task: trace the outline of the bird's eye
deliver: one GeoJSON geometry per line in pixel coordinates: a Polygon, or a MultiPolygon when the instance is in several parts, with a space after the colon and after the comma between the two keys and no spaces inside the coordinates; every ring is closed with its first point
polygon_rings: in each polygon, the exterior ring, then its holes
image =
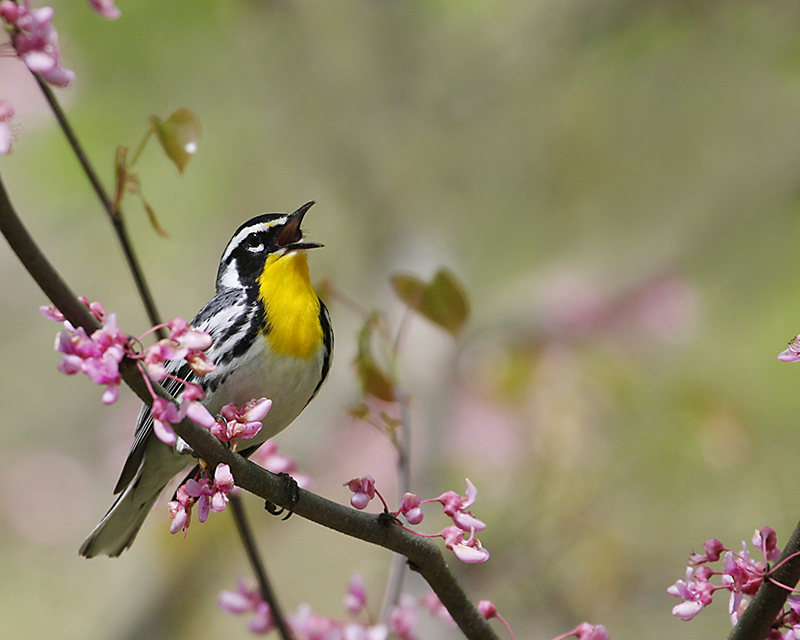
{"type": "Polygon", "coordinates": [[[257,235],[250,235],[245,241],[244,246],[249,252],[256,253],[263,251],[264,245],[257,235]]]}

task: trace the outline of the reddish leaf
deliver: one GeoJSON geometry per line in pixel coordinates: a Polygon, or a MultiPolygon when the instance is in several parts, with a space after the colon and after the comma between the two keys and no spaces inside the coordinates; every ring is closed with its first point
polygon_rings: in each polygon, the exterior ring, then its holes
{"type": "Polygon", "coordinates": [[[379,399],[391,402],[395,400],[394,384],[388,374],[384,372],[375,360],[372,354],[371,343],[372,323],[369,318],[365,323],[359,335],[357,355],[355,361],[358,374],[364,393],[374,396],[379,399]]]}

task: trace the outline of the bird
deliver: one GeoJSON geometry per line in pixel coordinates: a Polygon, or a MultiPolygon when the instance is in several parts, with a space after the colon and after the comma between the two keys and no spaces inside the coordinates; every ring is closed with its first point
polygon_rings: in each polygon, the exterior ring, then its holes
{"type": "MultiPolygon", "coordinates": [[[[214,370],[198,377],[185,361],[170,361],[167,370],[178,378],[201,385],[206,394],[202,402],[213,416],[229,403],[243,404],[251,399],[270,398],[272,405],[258,434],[248,442],[245,456],[289,425],[318,393],[330,370],[333,347],[333,333],[329,312],[310,284],[307,250],[324,246],[305,239],[301,226],[304,216],[315,202],[311,200],[292,213],[266,213],[250,219],[237,229],[223,251],[217,273],[215,295],[198,313],[190,323],[194,328],[210,333],[213,343],[206,353],[215,366],[214,370]]],[[[155,436],[150,409],[144,404],[137,420],[134,441],[114,491],[118,496],[106,514],[80,547],[79,554],[88,558],[100,555],[116,557],[130,547],[157,499],[171,479],[195,461],[191,456],[183,455],[188,446],[179,439],[177,446],[167,445],[155,436]]],[[[166,390],[179,397],[182,384],[168,377],[165,381],[166,390]]]]}

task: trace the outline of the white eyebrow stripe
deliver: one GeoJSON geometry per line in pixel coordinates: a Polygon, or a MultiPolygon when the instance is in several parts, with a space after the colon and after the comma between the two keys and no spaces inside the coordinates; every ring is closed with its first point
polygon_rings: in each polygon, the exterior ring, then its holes
{"type": "Polygon", "coordinates": [[[281,225],[286,223],[288,219],[288,214],[273,220],[246,227],[239,231],[230,241],[221,259],[222,263],[226,262],[230,256],[231,252],[250,234],[265,231],[277,225],[281,225]]]}

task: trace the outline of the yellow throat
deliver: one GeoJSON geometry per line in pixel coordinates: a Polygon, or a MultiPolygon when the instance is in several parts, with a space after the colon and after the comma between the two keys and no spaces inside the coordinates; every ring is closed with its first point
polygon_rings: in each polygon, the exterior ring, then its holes
{"type": "Polygon", "coordinates": [[[258,280],[260,298],[264,306],[268,331],[266,335],[275,353],[306,359],[312,357],[322,345],[322,328],[319,320],[320,306],[319,300],[310,283],[308,262],[305,251],[297,251],[284,255],[271,254],[266,260],[263,271],[258,280]]]}

